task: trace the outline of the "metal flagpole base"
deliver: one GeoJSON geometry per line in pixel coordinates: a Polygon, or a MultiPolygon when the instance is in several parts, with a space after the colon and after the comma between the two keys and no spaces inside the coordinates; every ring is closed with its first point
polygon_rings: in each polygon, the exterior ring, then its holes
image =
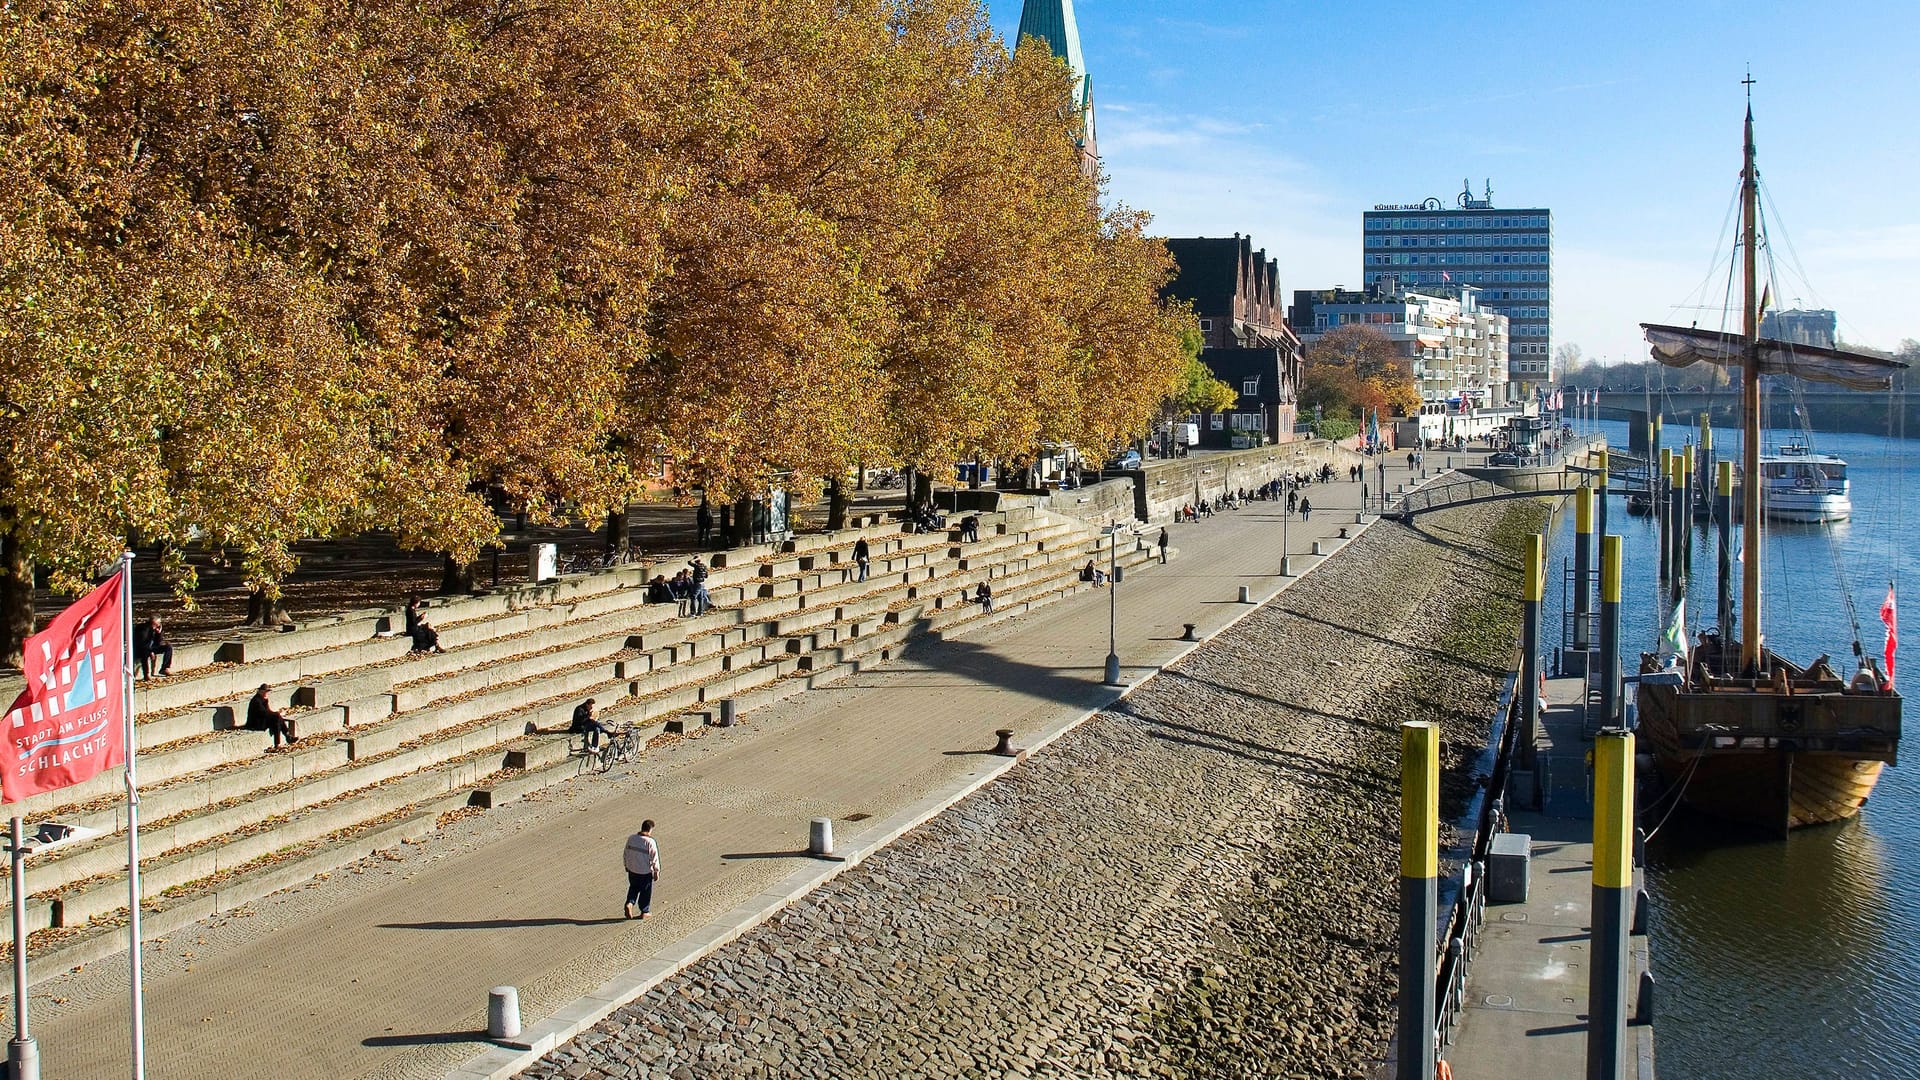
{"type": "Polygon", "coordinates": [[[1106,656],[1104,682],[1107,686],[1119,686],[1123,685],[1120,674],[1120,661],[1116,654],[1110,653],[1106,656]]]}
{"type": "Polygon", "coordinates": [[[40,1065],[36,1040],[31,1037],[24,1039],[13,1039],[8,1042],[8,1077],[12,1080],[40,1080],[40,1065]]]}

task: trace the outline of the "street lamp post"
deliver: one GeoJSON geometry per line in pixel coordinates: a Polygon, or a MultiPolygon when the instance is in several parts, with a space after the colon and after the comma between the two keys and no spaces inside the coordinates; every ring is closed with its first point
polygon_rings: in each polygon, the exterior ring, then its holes
{"type": "Polygon", "coordinates": [[[1292,482],[1290,478],[1283,478],[1283,491],[1280,502],[1283,518],[1283,527],[1282,550],[1279,573],[1282,578],[1291,576],[1290,563],[1290,547],[1288,536],[1291,512],[1285,497],[1292,491],[1292,482]]]}
{"type": "Polygon", "coordinates": [[[1110,525],[1107,530],[1110,540],[1110,566],[1108,582],[1110,605],[1109,650],[1105,662],[1104,683],[1109,686],[1121,686],[1120,663],[1117,653],[1117,587],[1119,582],[1117,563],[1117,538],[1120,528],[1116,525],[1110,525]]]}

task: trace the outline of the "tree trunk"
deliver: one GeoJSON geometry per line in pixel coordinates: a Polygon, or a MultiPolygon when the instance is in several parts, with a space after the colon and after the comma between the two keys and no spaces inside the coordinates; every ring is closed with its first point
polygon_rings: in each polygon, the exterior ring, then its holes
{"type": "Polygon", "coordinates": [[[443,578],[439,591],[439,595],[463,595],[471,593],[475,587],[475,574],[474,565],[469,562],[458,562],[449,554],[443,558],[443,578]]]}
{"type": "Polygon", "coordinates": [[[827,525],[828,531],[837,531],[845,528],[850,504],[850,498],[847,493],[842,479],[836,478],[828,482],[829,515],[827,525]]]}
{"type": "Polygon", "coordinates": [[[917,492],[919,471],[914,465],[907,465],[901,470],[905,494],[904,499],[904,506],[910,513],[917,508],[918,504],[915,497],[917,492]]]}
{"type": "Polygon", "coordinates": [[[16,517],[11,507],[2,507],[0,511],[0,543],[0,663],[15,666],[21,665],[24,643],[34,630],[34,566],[23,542],[15,536],[16,517]]]}
{"type": "Polygon", "coordinates": [[[983,463],[980,454],[975,454],[972,459],[972,469],[969,480],[969,489],[977,490],[982,487],[982,471],[983,463]]]}
{"type": "Polygon", "coordinates": [[[714,538],[714,546],[721,547],[731,547],[733,511],[732,503],[721,503],[719,510],[719,521],[717,534],[714,538]]]}
{"type": "Polygon", "coordinates": [[[630,544],[630,524],[628,508],[624,502],[619,507],[609,511],[606,520],[606,549],[611,552],[627,550],[630,544]]]}
{"type": "Polygon", "coordinates": [[[730,546],[745,546],[752,542],[754,500],[750,497],[742,496],[733,502],[733,514],[732,531],[730,535],[730,546]]]}
{"type": "Polygon", "coordinates": [[[866,490],[866,474],[867,470],[865,465],[862,463],[856,467],[856,491],[862,491],[866,490]]]}

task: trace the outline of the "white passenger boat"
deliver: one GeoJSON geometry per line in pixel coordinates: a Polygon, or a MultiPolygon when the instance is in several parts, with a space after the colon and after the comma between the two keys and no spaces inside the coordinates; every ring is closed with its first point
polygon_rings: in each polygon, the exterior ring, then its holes
{"type": "Polygon", "coordinates": [[[1760,463],[1763,513],[1771,520],[1815,523],[1846,520],[1852,512],[1846,463],[1842,458],[1814,452],[1804,440],[1796,439],[1789,444],[1762,456],[1760,463]]]}

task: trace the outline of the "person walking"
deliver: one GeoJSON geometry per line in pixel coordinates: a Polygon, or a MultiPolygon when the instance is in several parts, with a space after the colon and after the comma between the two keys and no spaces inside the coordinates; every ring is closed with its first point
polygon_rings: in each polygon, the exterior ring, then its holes
{"type": "Polygon", "coordinates": [[[1300,501],[1299,508],[1303,521],[1310,520],[1311,505],[1310,500],[1303,497],[1300,501]]]}
{"type": "Polygon", "coordinates": [[[1290,514],[1296,511],[1299,505],[1299,496],[1297,491],[1289,490],[1286,501],[1288,514],[1290,514]]]}
{"type": "Polygon", "coordinates": [[[1167,528],[1163,526],[1157,541],[1160,561],[1162,565],[1166,564],[1168,558],[1169,536],[1167,528]]]}
{"type": "Polygon", "coordinates": [[[870,547],[867,539],[863,536],[857,539],[853,547],[853,556],[857,569],[857,582],[865,582],[868,578],[870,563],[870,547]]]}
{"type": "Polygon", "coordinates": [[[624,910],[627,919],[649,917],[653,889],[659,875],[660,864],[658,846],[651,834],[655,824],[652,819],[643,820],[639,831],[627,838],[623,853],[623,864],[629,881],[624,910]]]}

